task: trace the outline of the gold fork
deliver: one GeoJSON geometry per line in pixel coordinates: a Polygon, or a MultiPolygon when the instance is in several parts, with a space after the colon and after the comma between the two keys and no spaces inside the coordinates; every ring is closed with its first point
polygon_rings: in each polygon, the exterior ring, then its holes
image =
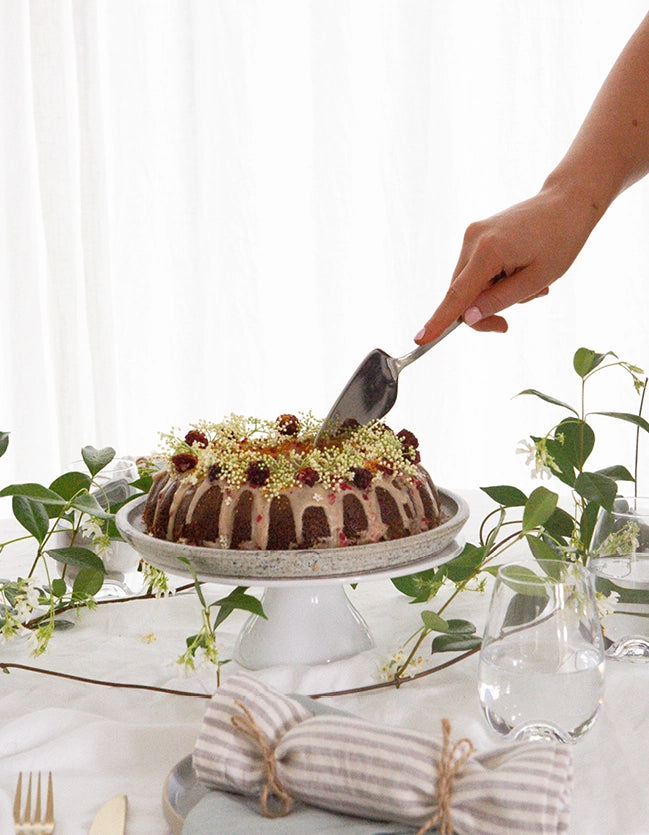
{"type": "Polygon", "coordinates": [[[54,831],[53,799],[52,776],[50,771],[48,778],[45,818],[41,819],[41,773],[38,773],[36,788],[36,797],[34,807],[32,812],[32,775],[30,771],[27,787],[27,793],[24,807],[21,814],[22,773],[19,774],[14,801],[13,811],[16,835],[51,835],[54,831]]]}

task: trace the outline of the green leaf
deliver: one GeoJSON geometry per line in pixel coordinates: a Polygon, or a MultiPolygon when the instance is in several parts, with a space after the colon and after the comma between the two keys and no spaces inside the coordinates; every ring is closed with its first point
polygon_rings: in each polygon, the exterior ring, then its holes
{"type": "Polygon", "coordinates": [[[20,495],[14,495],[12,499],[12,507],[14,516],[23,527],[42,544],[49,530],[49,516],[43,505],[39,502],[20,495]]]}
{"type": "Polygon", "coordinates": [[[91,479],[87,474],[73,471],[64,474],[55,479],[51,484],[49,489],[53,491],[68,501],[80,492],[89,490],[91,483],[91,479]]]}
{"type": "Polygon", "coordinates": [[[503,627],[516,627],[533,622],[542,613],[546,606],[549,599],[543,590],[542,584],[537,594],[519,593],[515,594],[510,601],[503,622],[503,627]]]}
{"type": "Polygon", "coordinates": [[[116,454],[114,449],[110,447],[106,447],[101,449],[97,449],[91,446],[84,446],[81,451],[82,457],[90,473],[93,478],[98,473],[112,461],[116,454]]]}
{"type": "Polygon", "coordinates": [[[589,502],[586,506],[581,515],[579,527],[581,543],[586,553],[589,549],[590,545],[599,512],[599,505],[595,502],[589,502]]]}
{"type": "Polygon", "coordinates": [[[513,507],[524,506],[527,500],[527,496],[521,490],[516,487],[503,485],[499,486],[481,487],[480,489],[484,492],[498,504],[505,507],[513,507]]]}
{"type": "Polygon", "coordinates": [[[609,511],[613,511],[613,505],[617,492],[617,485],[615,481],[607,476],[596,473],[584,472],[579,475],[575,483],[575,491],[585,499],[596,502],[609,511]]]}
{"type": "Polygon", "coordinates": [[[576,410],[568,404],[555,398],[545,394],[535,389],[527,389],[518,393],[517,396],[526,395],[533,395],[549,403],[560,406],[569,410],[577,416],[579,416],[576,410]]]}
{"type": "Polygon", "coordinates": [[[523,517],[523,531],[529,531],[544,524],[551,517],[555,510],[559,498],[557,494],[544,487],[538,487],[531,494],[525,506],[523,517]]]}
{"type": "Polygon", "coordinates": [[[607,598],[612,591],[619,595],[619,604],[639,604],[645,606],[645,613],[634,612],[628,614],[634,614],[641,617],[647,617],[646,611],[649,604],[649,592],[646,588],[634,589],[630,589],[623,586],[619,586],[611,581],[599,576],[595,576],[595,590],[607,598]]]}
{"type": "Polygon", "coordinates": [[[153,477],[150,475],[144,475],[129,483],[134,489],[142,491],[144,493],[148,493],[150,489],[153,482],[153,477]]]}
{"type": "Polygon", "coordinates": [[[460,619],[451,619],[447,621],[447,629],[448,633],[459,634],[473,634],[476,630],[476,626],[472,623],[466,620],[460,619]]]}
{"type": "Polygon", "coordinates": [[[596,411],[588,414],[591,414],[612,417],[613,418],[629,422],[649,432],[649,422],[645,419],[638,415],[631,413],[604,411],[596,411]]]}
{"type": "Polygon", "coordinates": [[[74,498],[70,503],[72,507],[85,513],[94,518],[105,519],[112,519],[113,515],[105,511],[94,496],[86,493],[82,493],[74,498]]]}
{"type": "Polygon", "coordinates": [[[29,498],[35,499],[43,504],[49,505],[64,506],[66,502],[63,498],[53,491],[37,483],[25,483],[23,484],[16,484],[8,486],[0,490],[0,497],[19,495],[29,498]]]}
{"type": "Polygon", "coordinates": [[[546,522],[544,526],[546,531],[552,536],[557,539],[566,538],[571,537],[574,531],[576,521],[571,515],[558,506],[546,522]]]}
{"type": "Polygon", "coordinates": [[[628,469],[622,465],[613,465],[596,471],[598,474],[607,476],[617,481],[628,481],[633,482],[635,479],[628,469]]]}
{"type": "Polygon", "coordinates": [[[247,587],[237,587],[228,595],[210,604],[210,608],[217,606],[221,607],[214,621],[214,630],[236,609],[243,610],[267,619],[261,601],[252,595],[246,593],[247,587]]]}
{"type": "Polygon", "coordinates": [[[537,597],[541,596],[546,597],[544,589],[547,580],[537,574],[531,569],[523,565],[511,565],[507,570],[506,574],[501,574],[502,582],[518,594],[524,596],[537,597]]]}
{"type": "Polygon", "coordinates": [[[444,566],[446,574],[451,581],[456,583],[464,581],[474,575],[485,558],[484,548],[476,546],[470,543],[466,543],[461,553],[456,557],[444,566]]]}
{"type": "Polygon", "coordinates": [[[414,574],[392,579],[391,581],[395,588],[403,594],[412,598],[411,603],[424,603],[429,601],[437,592],[441,586],[446,576],[446,566],[443,566],[439,569],[432,569],[414,574]]]}
{"type": "Polygon", "coordinates": [[[84,566],[79,571],[74,581],[72,592],[74,597],[94,596],[101,588],[104,582],[105,574],[103,570],[99,571],[90,567],[84,566]]]}
{"type": "Polygon", "coordinates": [[[595,435],[591,427],[584,421],[567,419],[558,424],[554,434],[556,440],[558,436],[563,435],[563,443],[559,443],[571,465],[579,470],[583,469],[583,465],[592,452],[595,442],[595,435]]]}
{"type": "Polygon", "coordinates": [[[438,652],[452,652],[457,651],[464,652],[481,647],[482,640],[478,635],[451,634],[442,634],[435,637],[432,643],[431,650],[431,654],[438,652]]]}
{"type": "Polygon", "coordinates": [[[9,439],[9,432],[0,432],[0,458],[5,453],[8,447],[9,439]]]}
{"type": "Polygon", "coordinates": [[[56,597],[60,599],[66,594],[67,590],[67,585],[65,581],[61,578],[56,578],[52,581],[51,588],[52,594],[56,597]]]}
{"type": "Polygon", "coordinates": [[[58,561],[63,563],[80,567],[88,567],[100,572],[105,573],[103,562],[94,552],[89,549],[79,546],[68,546],[60,548],[51,549],[46,552],[49,556],[58,561]]]}
{"type": "Polygon", "coordinates": [[[527,535],[526,539],[531,552],[536,559],[543,560],[555,560],[560,559],[560,554],[551,547],[543,538],[527,535]]]}
{"type": "MultiPolygon", "coordinates": [[[[569,486],[573,487],[576,476],[575,469],[570,457],[566,452],[562,443],[554,438],[546,438],[545,443],[546,449],[553,460],[558,470],[553,466],[551,470],[553,476],[569,486]]],[[[532,440],[537,441],[541,439],[533,437],[532,440]]]]}
{"type": "Polygon", "coordinates": [[[598,353],[590,349],[582,348],[578,349],[573,358],[573,366],[576,372],[582,379],[597,367],[608,356],[618,357],[612,352],[598,353]]]}
{"type": "Polygon", "coordinates": [[[441,616],[434,612],[430,611],[422,611],[421,616],[422,620],[427,631],[433,631],[445,633],[448,632],[448,623],[441,616]]]}

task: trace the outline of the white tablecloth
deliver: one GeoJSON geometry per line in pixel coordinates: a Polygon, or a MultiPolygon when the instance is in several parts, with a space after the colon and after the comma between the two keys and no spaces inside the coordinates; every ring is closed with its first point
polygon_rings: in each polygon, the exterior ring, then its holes
{"type": "MultiPolygon", "coordinates": [[[[206,703],[204,699],[75,682],[16,669],[0,677],[0,833],[11,833],[10,802],[19,770],[54,771],[57,835],[77,835],[87,832],[100,802],[120,793],[128,795],[127,835],[169,835],[161,804],[164,780],[171,769],[192,750],[206,703]]],[[[99,679],[167,687],[199,693],[211,693],[215,686],[214,670],[204,669],[187,678],[175,662],[184,649],[184,639],[199,626],[200,608],[193,592],[158,600],[137,600],[101,606],[95,612],[85,612],[70,630],[57,631],[46,654],[34,660],[24,640],[0,645],[0,659],[99,679]]],[[[605,703],[597,724],[573,749],[575,778],[571,832],[575,835],[649,835],[649,664],[607,663],[605,703]]],[[[451,718],[455,737],[469,736],[480,751],[502,744],[488,730],[480,714],[476,690],[477,655],[449,668],[401,687],[325,699],[327,703],[374,721],[440,735],[440,719],[451,718]]],[[[378,664],[419,626],[421,606],[414,606],[387,581],[362,582],[348,594],[373,631],[376,648],[349,659],[315,667],[278,667],[255,672],[261,679],[288,692],[311,694],[374,683],[378,664]]],[[[482,628],[488,595],[465,592],[446,614],[469,619],[482,628]]],[[[0,552],[0,576],[13,577],[28,570],[31,553],[21,544],[0,552]]],[[[237,611],[219,628],[221,657],[231,657],[236,638],[247,616],[237,611]]],[[[469,541],[476,541],[476,530],[490,503],[481,493],[463,491],[473,513],[464,533],[469,541]]],[[[205,592],[212,601],[232,590],[227,586],[209,585],[205,592]]],[[[234,661],[221,669],[224,677],[241,668],[234,661]]],[[[14,523],[7,521],[0,528],[1,542],[14,523]]],[[[452,657],[439,654],[439,662],[452,657]]],[[[438,608],[435,600],[426,608],[438,608]]]]}

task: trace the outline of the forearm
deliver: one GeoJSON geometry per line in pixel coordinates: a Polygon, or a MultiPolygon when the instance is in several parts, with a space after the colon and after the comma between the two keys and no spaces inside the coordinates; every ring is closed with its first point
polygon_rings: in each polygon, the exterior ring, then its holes
{"type": "Polygon", "coordinates": [[[623,190],[649,172],[649,15],[647,15],[627,44],[603,84],[582,126],[565,156],[546,181],[544,188],[568,189],[585,204],[595,224],[611,203],[623,190]]]}

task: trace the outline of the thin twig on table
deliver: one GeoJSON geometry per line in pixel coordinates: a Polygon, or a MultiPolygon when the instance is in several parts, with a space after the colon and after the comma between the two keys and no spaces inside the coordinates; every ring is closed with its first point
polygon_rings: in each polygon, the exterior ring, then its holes
{"type": "MultiPolygon", "coordinates": [[[[27,671],[78,682],[100,686],[127,689],[135,689],[188,697],[207,699],[211,698],[211,694],[179,690],[151,685],[146,685],[102,680],[65,673],[29,665],[11,662],[0,662],[0,671],[9,674],[12,669],[27,671]]],[[[450,660],[429,669],[407,677],[343,690],[309,694],[310,698],[315,699],[338,696],[352,695],[392,687],[398,688],[403,685],[447,668],[467,658],[477,652],[479,648],[474,648],[450,660]]]]}

